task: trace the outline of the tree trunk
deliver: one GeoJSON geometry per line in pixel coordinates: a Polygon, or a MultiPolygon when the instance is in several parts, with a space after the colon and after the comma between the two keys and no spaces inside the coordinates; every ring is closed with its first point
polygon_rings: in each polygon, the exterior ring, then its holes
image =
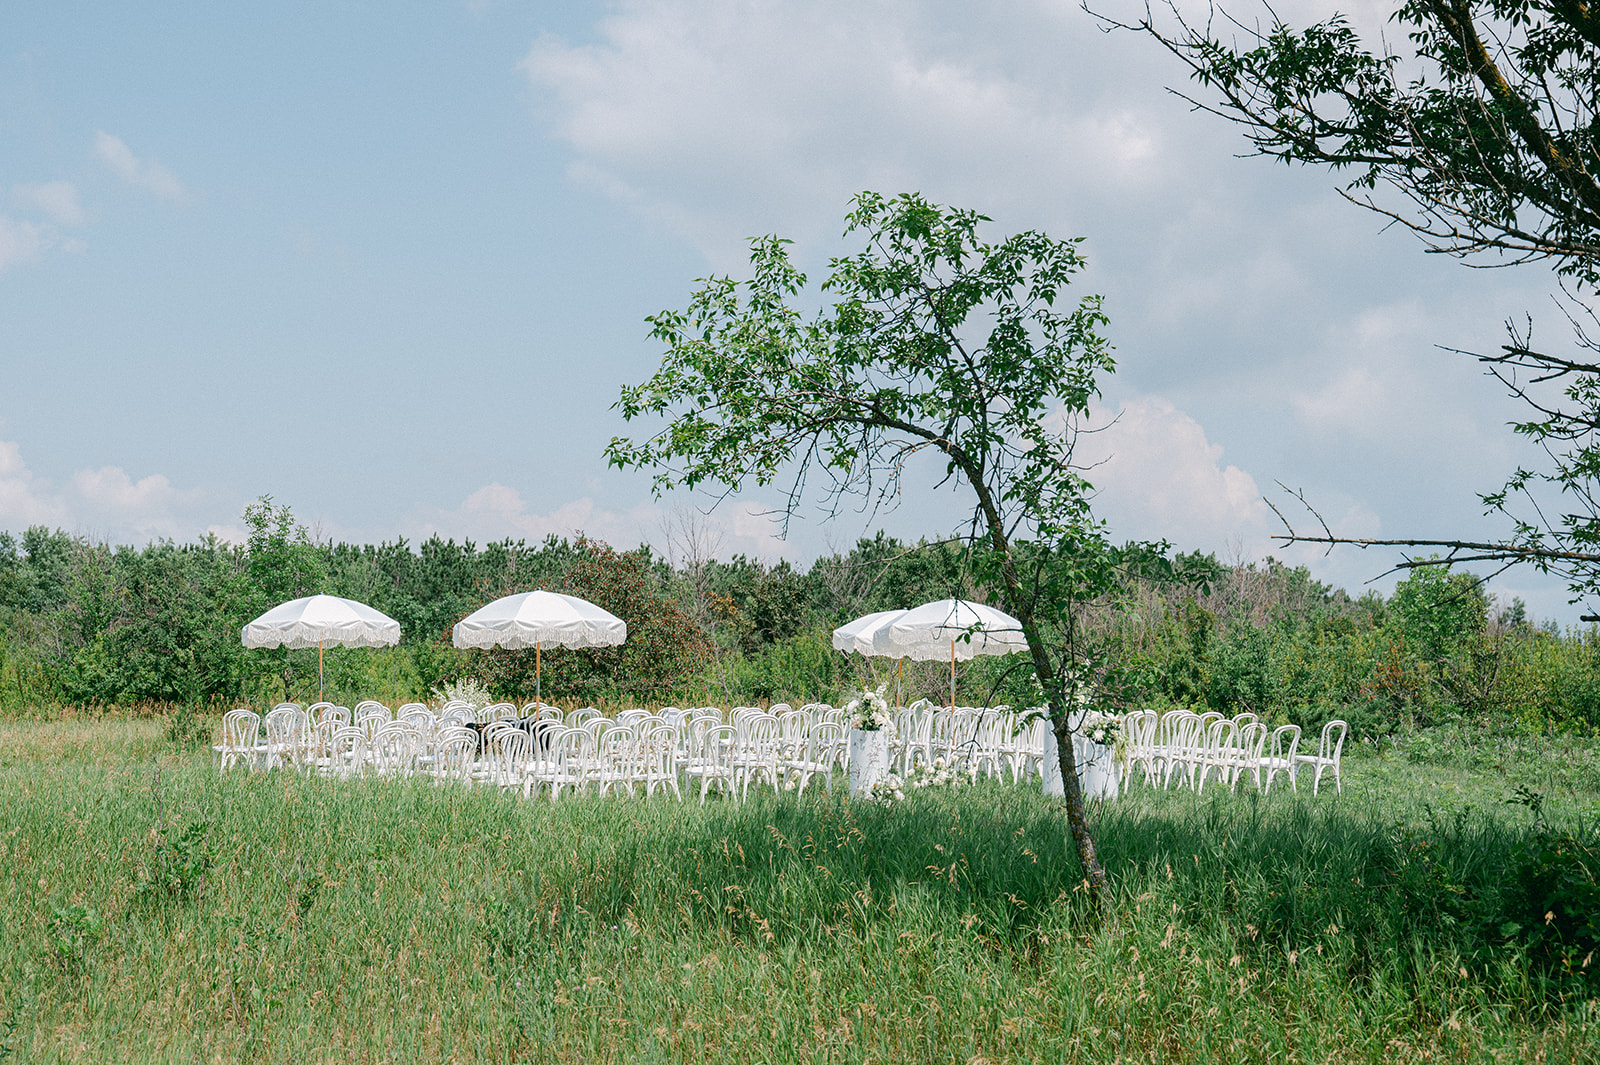
{"type": "Polygon", "coordinates": [[[1051,725],[1056,739],[1069,831],[1084,870],[1085,881],[1089,888],[1091,901],[1097,913],[1104,913],[1106,901],[1107,879],[1090,832],[1082,790],[1077,772],[1075,752],[1065,708],[1051,705],[1051,725]]]}

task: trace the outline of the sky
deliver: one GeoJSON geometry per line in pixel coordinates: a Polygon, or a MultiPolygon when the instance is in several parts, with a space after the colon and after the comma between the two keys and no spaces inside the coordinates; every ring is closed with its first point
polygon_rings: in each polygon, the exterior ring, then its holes
{"type": "MultiPolygon", "coordinates": [[[[611,437],[649,429],[612,411],[620,386],[645,380],[662,358],[644,317],[686,304],[698,278],[744,272],[749,237],[777,232],[812,277],[824,276],[853,193],[910,191],[991,216],[994,237],[1030,228],[1084,240],[1079,293],[1103,295],[1117,358],[1084,450],[1113,539],[1160,539],[1236,562],[1282,557],[1351,592],[1392,589],[1394,554],[1279,546],[1269,499],[1293,516],[1300,491],[1340,535],[1490,539],[1508,531],[1477,502],[1532,456],[1506,427],[1523,412],[1458,349],[1491,350],[1524,314],[1559,334],[1551,277],[1537,268],[1470,270],[1339,198],[1336,177],[1248,157],[1236,130],[1173,95],[1185,72],[1150,39],[1104,31],[1075,1],[627,0],[610,3],[53,4],[27,0],[0,6],[0,531],[43,525],[114,544],[240,536],[244,506],[267,494],[328,540],[540,538],[582,531],[620,545],[668,545],[667,528],[698,523],[720,552],[807,563],[877,528],[908,538],[944,535],[962,518],[961,499],[922,480],[894,512],[827,517],[809,505],[782,536],[767,514],[782,495],[753,489],[723,502],[682,493],[653,498],[647,473],[608,470],[603,451],[611,437]]],[[[1552,580],[1512,571],[1489,590],[1567,625],[1581,612],[1552,580]]],[[[1342,6],[1363,31],[1380,32],[1384,5],[1342,6]]],[[[1323,17],[1331,10],[1303,1],[1274,7],[1290,23],[1323,17]]],[[[1135,19],[1143,6],[1106,0],[1106,12],[1135,19]]]]}

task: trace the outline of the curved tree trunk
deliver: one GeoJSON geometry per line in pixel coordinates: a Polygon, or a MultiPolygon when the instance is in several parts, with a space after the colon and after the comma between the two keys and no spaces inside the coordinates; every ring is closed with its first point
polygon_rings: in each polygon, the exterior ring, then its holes
{"type": "Polygon", "coordinates": [[[1065,710],[1052,704],[1051,709],[1051,725],[1057,741],[1059,761],[1069,830],[1082,865],[1091,900],[1097,912],[1103,912],[1106,904],[1107,877],[1098,857],[1094,841],[1090,833],[1082,790],[1077,772],[1075,752],[1065,710]]]}

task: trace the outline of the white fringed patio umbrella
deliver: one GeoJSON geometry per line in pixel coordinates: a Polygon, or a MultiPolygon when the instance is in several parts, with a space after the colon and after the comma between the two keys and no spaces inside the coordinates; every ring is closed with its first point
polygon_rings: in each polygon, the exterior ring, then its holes
{"type": "Polygon", "coordinates": [[[832,630],[832,647],[846,653],[853,651],[869,656],[883,654],[875,648],[875,641],[885,639],[887,627],[908,612],[902,609],[874,612],[832,630]]]}
{"type": "MultiPolygon", "coordinates": [[[[832,643],[834,649],[847,653],[854,651],[866,656],[884,656],[890,653],[886,650],[879,650],[877,645],[886,641],[888,626],[908,612],[902,609],[896,609],[871,613],[847,623],[833,630],[832,643]]],[[[897,668],[895,705],[898,709],[900,699],[900,676],[897,668]]]]}
{"type": "Polygon", "coordinates": [[[541,590],[507,596],[491,602],[457,623],[451,636],[457,648],[485,648],[499,646],[510,649],[534,648],[536,652],[536,698],[542,702],[542,645],[547,642],[560,647],[577,648],[620,645],[626,641],[627,627],[623,620],[584,599],[541,590]]]}
{"type": "Polygon", "coordinates": [[[955,663],[958,658],[965,661],[980,655],[1002,655],[1028,650],[1020,621],[998,609],[958,599],[947,599],[929,603],[907,611],[890,623],[874,641],[874,653],[901,656],[923,661],[941,660],[948,654],[950,662],[951,706],[955,705],[955,663]]]}
{"type": "Polygon", "coordinates": [[[355,647],[373,647],[395,645],[401,637],[399,622],[361,602],[334,596],[319,594],[298,599],[274,607],[245,626],[242,631],[242,643],[247,648],[271,648],[280,646],[297,649],[317,648],[319,652],[319,702],[323,693],[323,648],[325,644],[355,647]]]}

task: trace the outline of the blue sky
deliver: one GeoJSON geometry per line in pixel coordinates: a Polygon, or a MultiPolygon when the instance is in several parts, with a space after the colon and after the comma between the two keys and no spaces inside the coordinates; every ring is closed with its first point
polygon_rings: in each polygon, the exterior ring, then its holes
{"type": "MultiPolygon", "coordinates": [[[[1533,270],[1470,272],[1339,200],[1328,177],[1241,158],[1236,133],[1165,92],[1182,74],[1146,41],[1101,33],[1074,3],[740,2],[481,3],[395,5],[10,4],[0,8],[0,529],[41,523],[120,543],[236,532],[244,504],[269,493],[328,537],[364,541],[438,534],[482,540],[584,531],[621,543],[662,542],[662,522],[695,498],[651,499],[646,476],[608,471],[601,450],[624,426],[609,409],[620,384],[645,378],[659,359],[642,319],[685,300],[698,276],[740,270],[745,237],[775,231],[794,238],[802,265],[820,276],[853,191],[917,191],[994,216],[996,233],[1031,227],[1086,239],[1083,290],[1104,293],[1121,369],[1106,387],[1099,508],[1116,532],[1247,559],[1272,551],[1273,518],[1259,498],[1279,481],[1306,491],[1338,530],[1357,535],[1499,535],[1475,502],[1526,456],[1503,426],[1519,412],[1471,363],[1436,348],[1497,345],[1505,318],[1532,311],[1556,328],[1548,278],[1533,270]]],[[[711,514],[722,549],[807,560],[866,531],[863,518],[825,522],[808,512],[781,542],[759,512],[778,497],[752,491],[711,514]]],[[[954,522],[956,499],[920,494],[878,523],[901,535],[939,534],[954,522]]],[[[1388,565],[1376,554],[1288,552],[1353,591],[1388,565]]],[[[1558,586],[1516,574],[1493,587],[1526,597],[1537,615],[1575,619],[1558,586]]]]}

